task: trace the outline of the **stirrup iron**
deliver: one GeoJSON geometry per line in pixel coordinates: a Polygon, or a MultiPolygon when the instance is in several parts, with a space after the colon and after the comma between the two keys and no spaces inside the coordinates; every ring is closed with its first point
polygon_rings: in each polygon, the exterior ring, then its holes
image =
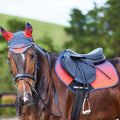
{"type": "Polygon", "coordinates": [[[83,109],[82,114],[87,115],[91,113],[90,105],[88,99],[86,98],[84,98],[83,105],[83,109]],[[85,110],[85,105],[86,101],[88,105],[88,110],[85,110]]]}

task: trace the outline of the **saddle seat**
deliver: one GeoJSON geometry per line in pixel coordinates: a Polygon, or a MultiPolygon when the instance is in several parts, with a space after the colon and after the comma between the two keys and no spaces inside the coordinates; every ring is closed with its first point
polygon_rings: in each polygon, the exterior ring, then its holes
{"type": "Polygon", "coordinates": [[[66,50],[66,54],[70,56],[71,57],[81,58],[88,59],[92,60],[94,64],[98,64],[104,62],[105,60],[105,56],[103,54],[103,48],[98,48],[94,50],[87,54],[80,54],[73,51],[69,49],[66,50]]]}
{"type": "Polygon", "coordinates": [[[62,57],[62,59],[61,64],[64,69],[69,75],[73,77],[73,78],[77,83],[81,83],[85,85],[87,85],[91,83],[95,80],[96,76],[95,68],[95,64],[97,64],[101,63],[105,61],[105,56],[103,54],[103,50],[102,48],[98,48],[96,49],[91,52],[87,54],[80,54],[76,53],[69,49],[65,50],[65,54],[62,57]]]}

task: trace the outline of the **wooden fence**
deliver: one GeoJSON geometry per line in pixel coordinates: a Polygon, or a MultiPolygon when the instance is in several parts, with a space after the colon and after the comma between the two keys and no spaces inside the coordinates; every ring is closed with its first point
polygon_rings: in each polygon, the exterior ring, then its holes
{"type": "MultiPolygon", "coordinates": [[[[14,107],[15,106],[14,103],[10,104],[2,104],[2,102],[1,102],[3,98],[6,98],[4,97],[9,98],[10,96],[14,97],[13,96],[16,97],[16,93],[12,92],[13,93],[0,93],[0,108],[3,107],[14,107]]],[[[12,98],[14,99],[16,98],[12,98]]]]}

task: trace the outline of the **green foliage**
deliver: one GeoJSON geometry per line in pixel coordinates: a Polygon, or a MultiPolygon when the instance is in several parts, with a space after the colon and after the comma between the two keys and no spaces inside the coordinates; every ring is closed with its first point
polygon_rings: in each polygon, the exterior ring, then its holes
{"type": "Polygon", "coordinates": [[[14,86],[13,88],[12,80],[9,69],[8,62],[6,58],[7,57],[0,57],[0,92],[9,92],[7,91],[11,92],[9,91],[15,91],[16,90],[14,86]]]}
{"type": "Polygon", "coordinates": [[[71,14],[69,15],[71,16],[70,27],[68,27],[65,29],[68,34],[72,35],[72,37],[71,41],[66,42],[64,46],[66,47],[64,48],[69,48],[81,53],[86,53],[98,47],[103,47],[104,49],[104,53],[107,58],[111,58],[120,56],[120,46],[119,48],[120,41],[119,37],[120,33],[120,21],[119,23],[120,17],[120,13],[119,15],[120,9],[120,0],[108,0],[105,6],[100,8],[97,7],[96,3],[94,3],[94,8],[91,10],[85,15],[83,15],[81,11],[77,9],[73,9],[71,14]]]}
{"type": "MultiPolygon", "coordinates": [[[[0,116],[5,116],[3,117],[11,116],[15,116],[16,114],[15,108],[14,107],[11,107],[7,108],[0,108],[0,116]]],[[[12,100],[14,99],[12,98],[5,98],[7,99],[3,98],[5,99],[1,99],[1,103],[2,105],[9,104],[14,104],[16,102],[12,100]]]]}
{"type": "Polygon", "coordinates": [[[46,34],[46,35],[42,37],[44,38],[39,39],[36,41],[38,45],[46,49],[51,52],[58,53],[59,52],[58,47],[59,46],[55,45],[53,39],[46,34]]]}
{"type": "MultiPolygon", "coordinates": [[[[65,29],[67,33],[72,35],[72,37],[71,41],[66,42],[64,45],[65,48],[69,48],[75,50],[77,52],[82,53],[86,53],[90,51],[95,48],[96,48],[96,44],[99,45],[99,41],[100,40],[96,39],[97,35],[97,21],[96,12],[92,11],[87,15],[83,15],[81,11],[77,9],[73,9],[71,15],[70,13],[71,18],[70,25],[72,26],[65,28],[67,29],[65,29]],[[95,16],[96,18],[93,17],[95,16]]],[[[96,5],[95,8],[96,10],[96,5]]]]}
{"type": "Polygon", "coordinates": [[[3,37],[4,36],[0,35],[0,58],[2,56],[6,56],[7,52],[7,47],[8,43],[7,42],[3,37]]]}
{"type": "Polygon", "coordinates": [[[103,29],[102,32],[104,34],[106,43],[105,46],[107,50],[105,50],[106,53],[110,58],[120,56],[120,46],[119,48],[120,40],[119,36],[120,34],[120,21],[119,23],[120,19],[120,0],[109,0],[106,2],[106,6],[102,7],[101,11],[105,14],[104,15],[102,18],[101,16],[100,23],[103,29]],[[109,48],[109,52],[108,50],[109,48]]]}
{"type": "Polygon", "coordinates": [[[0,108],[0,115],[6,117],[7,117],[10,116],[8,117],[12,116],[16,116],[16,113],[15,108],[0,108]]]}
{"type": "Polygon", "coordinates": [[[75,8],[74,10],[73,8],[71,15],[70,13],[71,19],[69,22],[71,24],[70,28],[67,28],[65,29],[68,34],[72,34],[73,35],[73,39],[77,41],[78,40],[80,35],[82,35],[83,37],[84,33],[85,21],[86,23],[85,18],[85,17],[80,10],[79,10],[75,8]]]}
{"type": "Polygon", "coordinates": [[[9,28],[9,30],[10,32],[23,31],[25,30],[25,25],[26,27],[25,22],[21,21],[17,19],[11,19],[9,20],[8,20],[7,24],[9,28]]]}
{"type": "Polygon", "coordinates": [[[86,44],[85,39],[85,29],[86,25],[85,27],[86,20],[85,15],[83,15],[81,11],[75,8],[74,10],[73,8],[71,15],[70,13],[71,19],[69,22],[71,26],[66,28],[65,29],[67,33],[72,35],[72,40],[65,43],[64,47],[66,48],[70,48],[76,50],[77,52],[79,51],[84,52],[82,48],[83,44],[86,44]]]}

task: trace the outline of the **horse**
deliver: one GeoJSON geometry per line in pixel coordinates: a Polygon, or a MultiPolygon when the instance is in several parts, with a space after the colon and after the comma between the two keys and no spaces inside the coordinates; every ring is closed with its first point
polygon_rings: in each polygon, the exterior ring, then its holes
{"type": "MultiPolygon", "coordinates": [[[[13,33],[11,33],[7,31],[3,28],[1,26],[1,32],[3,36],[6,40],[8,40],[9,45],[8,48],[8,62],[10,67],[10,71],[12,75],[13,79],[13,82],[17,88],[17,95],[15,105],[16,112],[20,120],[71,120],[71,114],[74,101],[75,95],[72,91],[61,82],[55,72],[55,63],[59,55],[51,52],[49,52],[43,48],[35,44],[32,38],[32,27],[28,22],[25,29],[25,31],[20,31],[13,33]]],[[[79,120],[114,120],[120,117],[120,82],[118,82],[118,84],[112,88],[96,90],[90,93],[88,100],[89,100],[90,105],[91,109],[91,113],[87,115],[80,113],[79,120]]],[[[109,60],[113,65],[116,69],[118,73],[119,78],[120,76],[120,58],[116,58],[109,60]]],[[[86,105],[85,108],[87,107],[86,105]]]]}

